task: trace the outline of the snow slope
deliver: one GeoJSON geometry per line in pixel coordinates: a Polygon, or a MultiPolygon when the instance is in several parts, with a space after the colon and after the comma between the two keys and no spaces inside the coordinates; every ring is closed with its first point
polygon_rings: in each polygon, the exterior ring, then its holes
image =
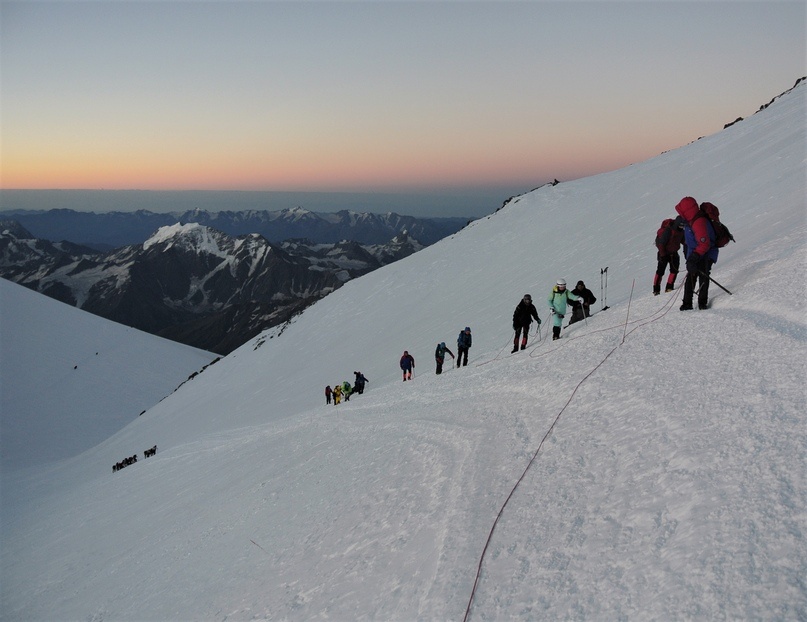
{"type": "MultiPolygon", "coordinates": [[[[84,312],[4,279],[0,279],[0,463],[4,471],[61,460],[93,447],[125,426],[172,391],[192,374],[211,362],[216,355],[144,333],[84,312]]],[[[129,453],[118,457],[114,462],[133,454],[129,453]]]]}
{"type": "Polygon", "coordinates": [[[351,282],[307,310],[290,325],[249,342],[93,449],[53,466],[2,477],[2,619],[417,620],[500,619],[807,619],[805,320],[805,88],[802,84],[757,114],[710,137],[622,170],[534,191],[440,243],[351,282]],[[730,296],[713,286],[710,310],[679,312],[680,293],[650,296],[656,254],[651,243],[658,225],[685,194],[719,205],[738,242],[723,250],[712,275],[734,293],[730,296]],[[534,338],[528,350],[510,356],[512,310],[527,291],[547,319],[545,300],[556,278],[581,279],[600,297],[600,269],[608,266],[607,310],[568,330],[558,343],[534,338]],[[468,324],[475,334],[470,366],[434,376],[430,354],[439,340],[453,346],[459,330],[468,324]],[[365,394],[337,407],[324,405],[323,386],[351,378],[360,369],[371,381],[365,394]],[[113,474],[109,463],[157,442],[158,456],[113,474]],[[416,380],[402,384],[396,361],[407,348],[417,359],[416,380]]]}

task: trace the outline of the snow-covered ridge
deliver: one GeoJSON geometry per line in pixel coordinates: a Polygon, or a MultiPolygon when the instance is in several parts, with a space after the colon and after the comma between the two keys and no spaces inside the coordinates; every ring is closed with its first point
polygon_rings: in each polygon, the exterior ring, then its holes
{"type": "Polygon", "coordinates": [[[208,228],[197,223],[177,223],[173,225],[160,227],[150,238],[143,243],[143,249],[147,250],[154,245],[168,243],[169,245],[179,237],[186,243],[190,241],[196,242],[196,247],[201,251],[213,254],[219,254],[219,249],[208,228]]]}

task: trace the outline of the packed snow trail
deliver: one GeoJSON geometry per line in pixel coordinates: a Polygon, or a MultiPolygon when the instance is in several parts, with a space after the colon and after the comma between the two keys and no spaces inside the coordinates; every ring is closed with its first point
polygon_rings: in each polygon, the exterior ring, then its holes
{"type": "MultiPolygon", "coordinates": [[[[661,319],[672,309],[680,292],[680,287],[674,296],[669,296],[669,300],[664,303],[660,311],[653,314],[647,322],[643,320],[635,320],[629,322],[629,310],[626,318],[625,329],[629,323],[643,322],[624,335],[622,341],[607,353],[601,361],[574,387],[568,400],[559,411],[528,463],[522,474],[518,479],[502,505],[491,528],[482,551],[470,597],[463,620],[468,620],[487,551],[497,525],[508,504],[535,461],[549,436],[551,435],[562,415],[574,398],[578,390],[588,378],[592,376],[624,342],[625,337],[644,325],[661,319]]],[[[530,357],[541,343],[531,348],[530,357]]],[[[586,337],[590,333],[586,333],[576,338],[586,337]]]]}

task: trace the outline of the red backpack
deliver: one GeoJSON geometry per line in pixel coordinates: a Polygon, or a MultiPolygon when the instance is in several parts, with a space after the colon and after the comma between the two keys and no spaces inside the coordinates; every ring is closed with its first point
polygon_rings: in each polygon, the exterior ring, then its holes
{"type": "Polygon", "coordinates": [[[731,241],[736,241],[726,225],[719,221],[719,210],[715,205],[709,202],[703,202],[700,206],[699,216],[703,214],[711,223],[715,233],[715,246],[719,248],[725,247],[731,241]]]}
{"type": "Polygon", "coordinates": [[[683,234],[676,228],[674,219],[665,219],[658,230],[655,240],[655,244],[658,250],[661,255],[669,255],[678,252],[681,242],[683,238],[683,234]]]}

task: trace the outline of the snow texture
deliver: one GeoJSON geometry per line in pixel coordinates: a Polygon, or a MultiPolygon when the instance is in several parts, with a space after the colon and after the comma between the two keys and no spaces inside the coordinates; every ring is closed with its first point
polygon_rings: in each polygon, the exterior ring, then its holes
{"type": "Polygon", "coordinates": [[[3,427],[0,437],[0,464],[4,470],[37,465],[71,457],[98,444],[137,418],[140,413],[154,405],[214,359],[216,355],[139,331],[84,312],[4,279],[0,279],[0,418],[3,427]]]}
{"type": "MultiPolygon", "coordinates": [[[[610,620],[807,620],[807,437],[805,393],[805,217],[805,88],[801,85],[758,113],[712,136],[625,169],[533,191],[433,246],[349,283],[305,311],[288,326],[271,330],[234,352],[113,435],[83,453],[32,469],[2,469],[2,618],[6,620],[461,620],[610,620]],[[712,284],[710,309],[680,312],[680,291],[652,296],[656,229],[686,194],[717,204],[738,242],[723,249],[712,274],[732,295],[712,284]],[[557,343],[548,339],[546,297],[559,276],[572,283],[582,278],[599,299],[592,317],[567,329],[557,343]],[[531,293],[545,322],[526,350],[510,355],[512,311],[525,292],[531,293]],[[454,349],[456,335],[467,325],[474,333],[469,366],[435,375],[432,353],[440,340],[454,349]],[[358,369],[371,380],[364,394],[338,406],[325,406],[324,385],[352,379],[358,369]],[[158,455],[112,474],[115,460],[156,444],[158,455]],[[402,383],[397,361],[405,348],[417,359],[415,380],[402,383]]],[[[77,430],[91,427],[98,414],[90,404],[71,421],[77,430]]]]}

